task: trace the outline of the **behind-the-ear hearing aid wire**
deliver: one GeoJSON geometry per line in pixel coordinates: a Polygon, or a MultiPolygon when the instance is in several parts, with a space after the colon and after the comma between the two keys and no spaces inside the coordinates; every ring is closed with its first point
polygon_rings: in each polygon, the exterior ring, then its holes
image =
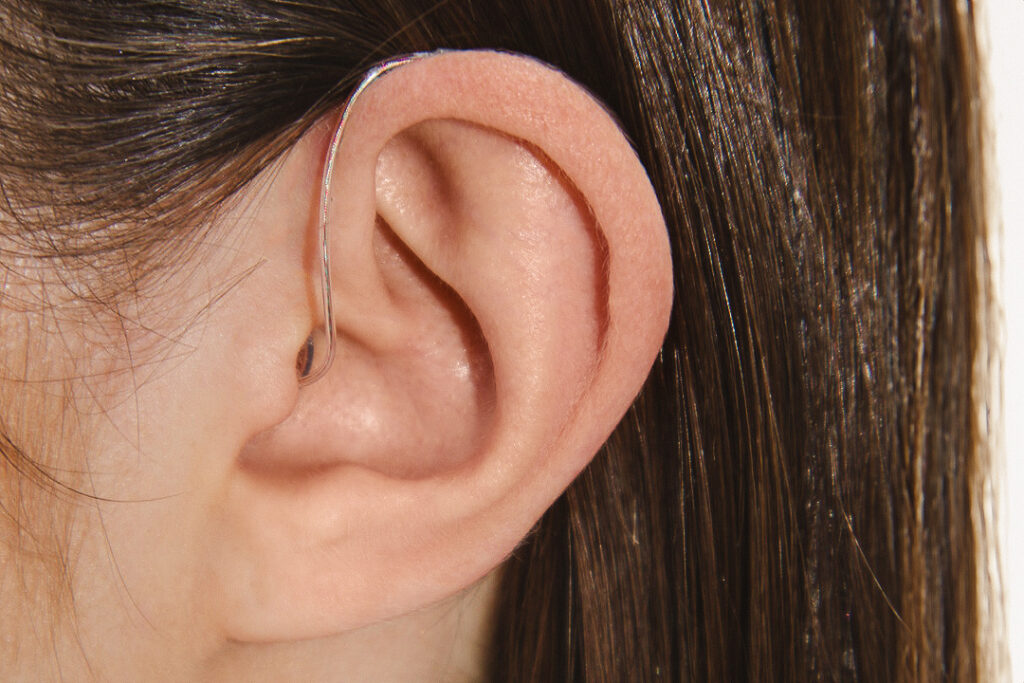
{"type": "Polygon", "coordinates": [[[320,249],[319,261],[322,316],[321,329],[315,329],[306,340],[297,355],[296,366],[300,385],[306,386],[323,377],[330,368],[336,354],[337,332],[335,328],[331,282],[331,255],[328,225],[330,209],[330,192],[336,157],[350,113],[356,100],[376,79],[405,64],[433,53],[411,53],[386,60],[371,67],[345,102],[326,154],[323,173],[318,222],[320,249]]]}

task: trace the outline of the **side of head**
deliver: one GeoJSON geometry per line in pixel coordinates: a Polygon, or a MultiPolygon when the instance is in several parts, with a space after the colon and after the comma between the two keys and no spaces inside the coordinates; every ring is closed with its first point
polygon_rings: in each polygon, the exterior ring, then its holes
{"type": "MultiPolygon", "coordinates": [[[[488,50],[426,55],[379,78],[354,102],[334,165],[329,225],[338,355],[325,378],[300,388],[295,359],[317,318],[313,294],[321,181],[336,108],[304,129],[283,154],[186,237],[167,236],[160,262],[124,295],[102,278],[126,273],[101,270],[117,237],[156,227],[110,222],[92,236],[97,254],[77,255],[60,243],[49,260],[17,244],[37,207],[11,192],[8,305],[42,291],[39,309],[5,308],[6,330],[29,329],[32,316],[48,321],[46,340],[65,332],[64,347],[34,356],[26,338],[8,337],[27,362],[5,369],[21,395],[62,391],[76,422],[67,435],[49,435],[62,460],[35,462],[76,507],[69,583],[80,601],[73,618],[82,649],[105,677],[139,673],[138,661],[165,661],[168,636],[184,667],[190,650],[215,661],[227,644],[292,642],[347,632],[422,610],[471,586],[502,563],[598,450],[639,391],[662,342],[673,298],[667,230],[647,174],[621,129],[601,104],[567,76],[531,58],[488,50]],[[141,619],[153,633],[114,642],[97,636],[115,627],[129,631],[141,619]],[[132,607],[112,616],[109,606],[126,599],[132,607]]],[[[18,493],[12,485],[9,501],[36,501],[47,492],[18,493]]],[[[11,442],[25,442],[29,425],[15,424],[11,442]]]]}
{"type": "Polygon", "coordinates": [[[259,0],[222,6],[184,0],[111,13],[90,3],[36,0],[0,6],[0,116],[4,377],[0,395],[5,510],[12,525],[3,565],[28,577],[33,558],[60,547],[50,578],[11,584],[33,604],[35,588],[71,584],[78,632],[60,645],[101,656],[115,645],[146,661],[162,633],[186,634],[169,653],[181,661],[219,641],[270,641],[335,632],[410,611],[464,587],[502,561],[489,679],[533,680],[595,673],[624,679],[791,680],[805,675],[870,680],[971,680],[979,676],[982,591],[974,582],[986,538],[976,522],[986,465],[983,405],[986,291],[975,39],[970,3],[904,3],[869,12],[857,3],[678,2],[346,2],[343,10],[259,0]],[[331,376],[299,390],[294,360],[315,321],[316,204],[324,150],[339,104],[371,63],[398,54],[441,48],[514,50],[558,67],[495,52],[442,54],[399,69],[365,93],[339,155],[332,229],[340,352],[331,376]],[[119,616],[140,639],[129,645],[96,634],[88,605],[119,616]],[[672,320],[659,352],[671,288],[672,320]]]}

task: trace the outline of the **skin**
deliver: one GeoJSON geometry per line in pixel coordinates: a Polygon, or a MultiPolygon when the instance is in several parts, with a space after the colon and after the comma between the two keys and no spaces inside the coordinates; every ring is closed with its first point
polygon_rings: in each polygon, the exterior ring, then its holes
{"type": "MultiPolygon", "coordinates": [[[[529,59],[491,53],[448,53],[406,65],[367,91],[354,110],[339,157],[331,228],[339,356],[326,378],[300,390],[295,359],[314,325],[316,225],[323,160],[334,122],[323,121],[223,211],[188,263],[172,269],[113,311],[72,301],[40,311],[9,305],[0,310],[9,376],[52,380],[0,384],[0,399],[16,440],[47,443],[80,495],[55,507],[45,493],[29,493],[18,504],[29,513],[3,535],[0,604],[5,650],[0,669],[5,680],[223,680],[470,681],[482,675],[499,566],[600,447],[636,394],[661,344],[671,302],[671,269],[663,219],[641,164],[602,107],[563,76],[529,59]],[[33,560],[31,538],[67,558],[64,577],[45,553],[33,560]],[[45,425],[37,415],[73,416],[45,425]]],[[[54,272],[23,270],[7,277],[7,302],[28,301],[53,290],[54,272]]],[[[13,484],[3,493],[9,509],[19,490],[13,484]]]]}
{"type": "MultiPolygon", "coordinates": [[[[291,303],[307,297],[313,282],[306,260],[308,236],[315,233],[315,200],[324,129],[314,133],[261,178],[222,216],[191,264],[167,273],[158,290],[146,291],[126,319],[89,314],[72,303],[63,308],[61,330],[87,325],[72,345],[25,369],[29,377],[72,377],[77,425],[59,440],[69,462],[83,462],[87,471],[72,484],[97,499],[73,499],[74,544],[69,549],[73,603],[52,606],[65,613],[54,632],[50,610],[39,609],[50,568],[36,566],[38,584],[31,590],[11,579],[17,540],[4,543],[4,580],[0,585],[2,623],[24,625],[19,638],[9,629],[3,667],[5,680],[417,680],[472,681],[480,677],[496,574],[395,618],[320,637],[289,641],[243,642],[226,632],[208,597],[208,541],[230,473],[266,451],[260,437],[297,408],[298,388],[282,386],[274,366],[295,367],[286,355],[246,342],[255,324],[292,341],[309,332],[309,313],[291,303]],[[275,381],[281,390],[275,398],[264,388],[275,381]],[[252,376],[236,372],[238,366],[258,369],[252,376]]],[[[465,412],[464,403],[477,398],[474,382],[452,380],[474,352],[461,343],[464,318],[423,270],[382,227],[375,236],[375,254],[382,276],[395,293],[395,312],[417,317],[408,324],[432,330],[432,351],[447,347],[447,369],[418,368],[411,358],[392,358],[386,372],[359,372],[361,404],[349,410],[406,422],[412,406],[407,385],[394,386],[396,376],[433,387],[443,381],[450,401],[431,408],[465,412]]],[[[21,300],[37,296],[38,282],[7,280],[21,300]]],[[[349,343],[345,354],[366,360],[358,368],[375,365],[378,355],[349,343]]],[[[34,390],[39,404],[56,383],[22,385],[19,396],[34,390]]],[[[58,315],[34,315],[51,340],[58,315]]],[[[478,430],[450,435],[444,452],[477,435],[478,430]]]]}

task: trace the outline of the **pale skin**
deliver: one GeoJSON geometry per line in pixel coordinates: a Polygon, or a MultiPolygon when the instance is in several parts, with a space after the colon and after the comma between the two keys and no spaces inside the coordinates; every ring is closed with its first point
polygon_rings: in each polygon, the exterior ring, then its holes
{"type": "MultiPolygon", "coordinates": [[[[672,299],[671,268],[663,219],[642,166],[604,109],[568,79],[529,59],[491,53],[449,53],[406,65],[369,89],[354,111],[338,160],[332,230],[338,357],[326,378],[300,389],[294,361],[315,320],[311,297],[315,228],[324,150],[334,122],[324,120],[226,209],[186,267],[176,268],[114,316],[76,316],[90,332],[20,369],[54,377],[73,363],[76,419],[61,442],[81,489],[102,499],[72,503],[70,582],[76,602],[70,615],[45,606],[39,590],[54,581],[44,561],[29,561],[15,531],[5,537],[1,586],[4,680],[478,680],[484,663],[501,563],[595,453],[637,393],[661,343],[672,299]],[[92,344],[111,351],[82,355],[92,344]]],[[[1,391],[47,402],[45,384],[11,384],[1,391]]],[[[31,314],[8,307],[2,329],[25,329],[31,314]]]]}

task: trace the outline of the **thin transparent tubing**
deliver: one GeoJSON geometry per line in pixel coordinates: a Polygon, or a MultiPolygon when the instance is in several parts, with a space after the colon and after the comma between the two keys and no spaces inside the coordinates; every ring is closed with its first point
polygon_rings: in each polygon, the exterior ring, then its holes
{"type": "Polygon", "coordinates": [[[413,53],[384,61],[370,68],[345,103],[326,155],[320,203],[319,222],[319,235],[321,246],[321,267],[322,313],[327,341],[326,358],[307,376],[300,378],[300,384],[305,385],[311,384],[325,375],[331,366],[335,357],[337,333],[335,328],[332,297],[330,247],[328,224],[329,206],[330,201],[329,197],[336,156],[350,112],[359,95],[376,79],[391,70],[432,53],[413,53]]]}

